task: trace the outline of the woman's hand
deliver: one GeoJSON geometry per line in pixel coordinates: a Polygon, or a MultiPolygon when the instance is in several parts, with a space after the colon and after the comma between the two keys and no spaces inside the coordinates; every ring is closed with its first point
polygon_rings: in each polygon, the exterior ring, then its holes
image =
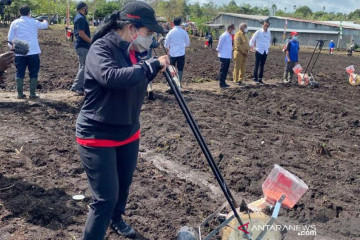
{"type": "Polygon", "coordinates": [[[166,69],[166,67],[170,65],[170,61],[168,56],[167,55],[163,55],[163,56],[158,57],[159,63],[160,61],[161,68],[160,72],[164,72],[166,69]]]}

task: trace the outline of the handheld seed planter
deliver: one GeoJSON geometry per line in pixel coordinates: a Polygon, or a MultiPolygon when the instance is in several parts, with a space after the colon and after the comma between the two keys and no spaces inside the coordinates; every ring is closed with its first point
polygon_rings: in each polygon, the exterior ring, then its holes
{"type": "Polygon", "coordinates": [[[312,73],[313,70],[317,62],[323,47],[326,40],[317,40],[316,39],[317,43],[309,61],[306,68],[304,73],[303,74],[301,73],[302,69],[299,63],[293,69],[293,70],[298,77],[298,84],[301,86],[305,86],[309,85],[316,88],[319,87],[319,84],[315,79],[312,73]],[[318,48],[319,50],[314,61],[313,60],[313,58],[317,50],[318,48]],[[311,68],[308,73],[311,62],[314,62],[311,68]]]}
{"type": "Polygon", "coordinates": [[[281,239],[281,235],[279,231],[275,231],[271,232],[266,229],[255,233],[249,228],[249,224],[253,225],[254,223],[263,226],[271,226],[277,217],[282,205],[288,208],[292,208],[308,188],[305,183],[294,175],[277,165],[273,169],[270,174],[262,185],[264,198],[254,202],[247,206],[243,200],[242,207],[246,209],[246,213],[241,213],[236,203],[235,199],[231,193],[201,133],[198,126],[191,113],[182,95],[180,88],[177,74],[173,66],[169,66],[164,73],[164,76],[173,93],[207,161],[227,201],[218,209],[204,220],[196,229],[186,226],[181,228],[176,237],[177,240],[211,240],[220,230],[224,240],[233,240],[252,239],[261,240],[266,235],[272,240],[281,239]],[[226,218],[222,223],[206,236],[203,236],[202,229],[212,218],[226,216],[226,218]],[[271,217],[261,212],[264,208],[275,205],[273,212],[271,217]],[[220,213],[228,204],[231,209],[231,214],[225,215],[220,213]]]}

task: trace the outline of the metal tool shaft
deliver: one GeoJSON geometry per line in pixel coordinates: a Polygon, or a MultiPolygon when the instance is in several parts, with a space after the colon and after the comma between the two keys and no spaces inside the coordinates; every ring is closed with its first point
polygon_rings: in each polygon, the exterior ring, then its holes
{"type": "MultiPolygon", "coordinates": [[[[199,144],[201,149],[215,176],[233,212],[235,217],[238,221],[241,227],[243,224],[239,215],[236,210],[236,204],[234,199],[214,160],[212,155],[203,137],[200,132],[199,128],[190,111],[180,91],[175,82],[169,69],[167,68],[164,75],[170,87],[173,92],[178,103],[196,139],[199,144]]],[[[252,238],[246,233],[247,240],[252,238]]]]}

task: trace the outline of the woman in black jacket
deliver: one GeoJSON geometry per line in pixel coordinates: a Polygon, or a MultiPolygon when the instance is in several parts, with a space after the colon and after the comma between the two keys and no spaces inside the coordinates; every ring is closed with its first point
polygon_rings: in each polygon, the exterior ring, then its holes
{"type": "Polygon", "coordinates": [[[136,236],[135,230],[123,220],[121,216],[124,212],[133,175],[136,165],[139,147],[140,129],[139,116],[145,95],[148,82],[154,79],[159,71],[163,71],[170,64],[167,56],[147,59],[147,51],[151,45],[153,32],[163,33],[164,29],[156,22],[154,10],[146,3],[141,1],[136,1],[126,4],[121,12],[114,12],[95,32],[92,45],[87,56],[85,70],[85,101],[77,120],[76,127],[76,135],[80,156],[88,178],[93,197],[83,234],[83,239],[99,240],[104,238],[108,225],[118,234],[128,237],[136,236]]]}

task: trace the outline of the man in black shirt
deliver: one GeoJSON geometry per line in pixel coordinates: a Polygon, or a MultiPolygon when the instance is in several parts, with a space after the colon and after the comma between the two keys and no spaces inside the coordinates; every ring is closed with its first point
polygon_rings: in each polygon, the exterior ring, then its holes
{"type": "Polygon", "coordinates": [[[75,43],[75,47],[79,60],[79,70],[72,86],[70,89],[80,95],[84,95],[84,76],[85,62],[90,46],[91,42],[89,24],[86,18],[88,11],[87,5],[83,2],[79,2],[77,6],[77,10],[78,12],[74,19],[74,32],[76,39],[75,43]]]}

